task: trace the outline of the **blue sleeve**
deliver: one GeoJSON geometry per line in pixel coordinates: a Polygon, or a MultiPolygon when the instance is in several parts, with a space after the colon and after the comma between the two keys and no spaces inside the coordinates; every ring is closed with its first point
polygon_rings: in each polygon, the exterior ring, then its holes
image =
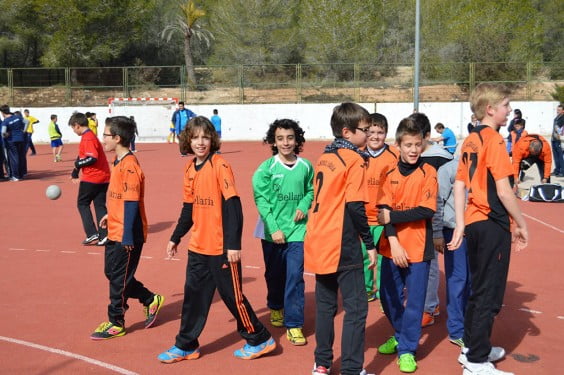
{"type": "Polygon", "coordinates": [[[122,241],[122,245],[126,246],[127,245],[134,245],[133,239],[134,241],[133,234],[133,229],[134,223],[139,211],[139,201],[125,201],[124,206],[124,224],[122,241]]]}

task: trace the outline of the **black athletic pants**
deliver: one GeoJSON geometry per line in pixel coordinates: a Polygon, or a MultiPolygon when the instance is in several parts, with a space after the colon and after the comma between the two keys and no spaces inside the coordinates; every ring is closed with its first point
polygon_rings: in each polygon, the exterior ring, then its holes
{"type": "Polygon", "coordinates": [[[470,362],[479,363],[488,361],[488,355],[491,349],[490,337],[492,332],[494,318],[499,312],[502,306],[508,274],[511,246],[511,233],[500,225],[490,220],[474,222],[466,227],[466,233],[469,268],[471,275],[471,294],[468,300],[465,316],[464,327],[464,344],[469,350],[467,357],[470,362]]]}
{"type": "Polygon", "coordinates": [[[226,254],[214,256],[205,255],[189,251],[185,286],[180,330],[177,336],[175,345],[179,348],[187,351],[196,349],[199,345],[198,339],[206,323],[214,294],[216,289],[225,304],[237,322],[237,330],[250,346],[256,346],[268,340],[271,336],[269,332],[258,319],[248,301],[242,292],[242,282],[241,263],[228,263],[226,254]]]}
{"type": "Polygon", "coordinates": [[[134,249],[130,251],[126,251],[121,242],[107,241],[105,251],[105,266],[104,271],[109,283],[110,304],[108,306],[108,315],[109,321],[118,326],[124,327],[125,321],[124,316],[128,306],[127,302],[129,298],[134,298],[147,307],[153,300],[154,294],[150,291],[140,282],[134,276],[140,259],[143,246],[143,242],[139,242],[134,245],[134,249]]]}
{"type": "Polygon", "coordinates": [[[97,233],[99,234],[99,238],[100,240],[107,236],[107,229],[97,227],[101,219],[107,213],[106,204],[106,195],[109,183],[103,183],[99,184],[81,181],[79,187],[77,202],[77,205],[81,218],[86,237],[89,237],[97,233]],[[93,201],[97,221],[94,223],[90,205],[93,201]]]}
{"type": "Polygon", "coordinates": [[[342,329],[341,350],[341,374],[359,374],[363,368],[364,356],[365,328],[368,306],[364,281],[364,272],[362,268],[340,271],[332,274],[316,275],[315,299],[316,303],[316,320],[315,335],[317,344],[314,352],[315,363],[319,366],[331,367],[333,362],[334,324],[334,319],[337,313],[338,301],[338,291],[341,291],[343,306],[345,312],[342,329]]]}

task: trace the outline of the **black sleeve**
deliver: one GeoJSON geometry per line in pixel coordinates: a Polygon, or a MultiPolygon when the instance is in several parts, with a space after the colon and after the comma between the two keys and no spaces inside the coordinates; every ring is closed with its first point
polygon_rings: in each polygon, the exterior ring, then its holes
{"type": "Polygon", "coordinates": [[[91,156],[89,156],[83,159],[76,158],[74,165],[76,169],[79,169],[93,164],[96,163],[97,160],[98,159],[91,156]]]}
{"type": "Polygon", "coordinates": [[[364,202],[350,202],[345,205],[352,219],[354,227],[359,233],[361,238],[365,245],[368,250],[375,248],[373,236],[371,235],[369,227],[365,210],[365,206],[364,202]]]}
{"type": "Polygon", "coordinates": [[[79,169],[75,168],[74,168],[71,173],[71,177],[74,179],[79,178],[79,169]]]}
{"type": "Polygon", "coordinates": [[[223,235],[224,249],[237,250],[241,250],[241,243],[243,224],[243,213],[240,198],[237,196],[233,196],[224,202],[223,209],[223,227],[224,231],[223,235]]]}
{"type": "Polygon", "coordinates": [[[426,207],[418,206],[414,208],[406,210],[398,211],[390,211],[390,223],[393,224],[403,223],[420,220],[431,219],[436,211],[426,207]]]}
{"type": "Polygon", "coordinates": [[[175,229],[170,239],[170,240],[176,244],[180,243],[181,238],[189,231],[193,224],[192,217],[192,210],[193,204],[189,203],[184,203],[182,209],[181,213],[179,218],[175,229]]]}

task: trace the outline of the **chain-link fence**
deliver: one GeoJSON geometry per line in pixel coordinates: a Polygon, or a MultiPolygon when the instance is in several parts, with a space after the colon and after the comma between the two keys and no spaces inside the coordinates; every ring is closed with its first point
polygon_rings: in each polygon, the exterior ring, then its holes
{"type": "MultiPolygon", "coordinates": [[[[277,65],[253,65],[203,66],[195,67],[196,82],[188,82],[184,66],[153,66],[82,68],[22,68],[0,69],[0,102],[19,107],[66,106],[95,106],[106,105],[109,97],[176,97],[193,104],[297,103],[315,103],[348,101],[367,102],[411,102],[413,98],[413,66],[397,64],[281,64],[277,65]]],[[[439,102],[466,101],[473,87],[481,82],[500,82],[510,86],[513,91],[512,100],[550,100],[556,86],[564,84],[564,66],[558,63],[504,62],[454,63],[421,63],[419,99],[424,102],[439,102]]]]}

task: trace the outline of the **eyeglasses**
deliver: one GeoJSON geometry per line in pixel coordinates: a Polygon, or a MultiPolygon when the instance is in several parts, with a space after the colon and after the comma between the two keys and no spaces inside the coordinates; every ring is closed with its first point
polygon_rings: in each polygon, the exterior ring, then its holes
{"type": "Polygon", "coordinates": [[[103,133],[103,136],[106,137],[113,137],[114,135],[113,134],[103,133]]]}
{"type": "Polygon", "coordinates": [[[356,129],[359,130],[365,133],[366,134],[368,134],[370,127],[369,125],[368,127],[361,128],[359,127],[356,129]]]}

